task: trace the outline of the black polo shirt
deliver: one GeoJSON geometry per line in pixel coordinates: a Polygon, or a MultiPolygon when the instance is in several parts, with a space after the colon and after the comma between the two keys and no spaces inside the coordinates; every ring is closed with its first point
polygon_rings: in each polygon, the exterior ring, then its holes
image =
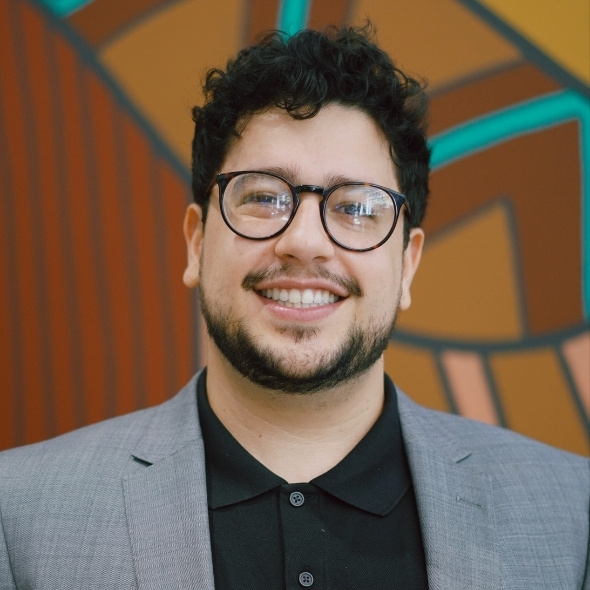
{"type": "Polygon", "coordinates": [[[367,590],[419,590],[427,588],[425,558],[414,491],[401,435],[395,390],[391,381],[385,376],[385,401],[383,413],[368,433],[340,463],[309,483],[289,484],[262,465],[237,442],[212,411],[207,399],[204,371],[197,383],[199,414],[205,442],[210,530],[211,534],[215,585],[220,590],[302,589],[367,590]]]}

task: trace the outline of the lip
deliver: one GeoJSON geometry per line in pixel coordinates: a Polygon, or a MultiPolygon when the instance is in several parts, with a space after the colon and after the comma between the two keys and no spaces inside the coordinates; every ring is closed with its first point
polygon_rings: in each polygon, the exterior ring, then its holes
{"type": "MultiPolygon", "coordinates": [[[[254,291],[258,299],[262,304],[267,312],[276,318],[284,321],[295,322],[316,322],[325,319],[337,311],[345,300],[345,298],[339,300],[335,302],[315,307],[287,307],[272,299],[269,299],[259,293],[259,288],[254,291]]],[[[299,287],[290,287],[293,288],[301,288],[299,287]]]]}

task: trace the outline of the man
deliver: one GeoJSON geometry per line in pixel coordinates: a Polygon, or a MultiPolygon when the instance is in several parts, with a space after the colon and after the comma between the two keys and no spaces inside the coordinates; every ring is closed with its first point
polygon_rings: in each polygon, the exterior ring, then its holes
{"type": "Polygon", "coordinates": [[[193,188],[196,203],[189,207],[184,226],[189,258],[184,278],[188,287],[198,286],[208,331],[208,366],[174,398],[161,406],[95,425],[39,445],[9,451],[0,458],[0,588],[246,589],[250,588],[551,589],[587,588],[590,485],[588,461],[499,429],[416,407],[384,374],[382,357],[398,311],[410,306],[410,286],[420,260],[424,234],[419,227],[427,204],[429,155],[425,135],[425,96],[420,85],[395,68],[387,56],[372,43],[369,30],[332,30],[326,34],[304,31],[289,39],[276,35],[243,52],[222,71],[210,71],[205,86],[206,105],[194,109],[193,188]]]}

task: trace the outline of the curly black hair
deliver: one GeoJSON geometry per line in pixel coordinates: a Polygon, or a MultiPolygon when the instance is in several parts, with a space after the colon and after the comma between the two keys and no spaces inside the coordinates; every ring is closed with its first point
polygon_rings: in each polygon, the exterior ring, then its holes
{"type": "Polygon", "coordinates": [[[314,117],[324,105],[332,103],[355,107],[368,114],[373,119],[389,141],[391,155],[401,192],[407,196],[411,211],[409,223],[405,223],[407,237],[410,227],[420,226],[424,216],[427,201],[430,153],[426,138],[428,98],[424,90],[425,84],[408,77],[394,65],[388,55],[373,42],[374,28],[368,23],[362,28],[330,28],[325,31],[303,30],[290,37],[277,31],[267,34],[256,44],[239,52],[236,58],[228,61],[226,70],[213,69],[208,72],[203,88],[206,103],[193,109],[195,133],[192,145],[192,188],[195,201],[202,206],[205,219],[208,202],[208,191],[215,175],[219,172],[232,141],[240,135],[236,127],[251,115],[273,107],[283,109],[296,120],[314,117]]]}

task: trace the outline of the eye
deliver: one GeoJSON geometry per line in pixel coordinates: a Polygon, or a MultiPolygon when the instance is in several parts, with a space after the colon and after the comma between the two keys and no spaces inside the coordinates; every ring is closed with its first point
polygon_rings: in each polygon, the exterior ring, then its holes
{"type": "Polygon", "coordinates": [[[280,200],[280,195],[272,193],[257,192],[253,192],[242,195],[241,200],[241,205],[248,205],[273,206],[279,206],[280,200]]]}
{"type": "Polygon", "coordinates": [[[375,217],[371,203],[364,202],[339,202],[332,208],[335,213],[362,218],[371,218],[375,217]]]}
{"type": "Polygon", "coordinates": [[[240,194],[236,207],[236,213],[243,216],[264,217],[272,217],[283,216],[290,213],[292,206],[292,198],[290,193],[269,191],[267,190],[251,190],[240,194]]]}

